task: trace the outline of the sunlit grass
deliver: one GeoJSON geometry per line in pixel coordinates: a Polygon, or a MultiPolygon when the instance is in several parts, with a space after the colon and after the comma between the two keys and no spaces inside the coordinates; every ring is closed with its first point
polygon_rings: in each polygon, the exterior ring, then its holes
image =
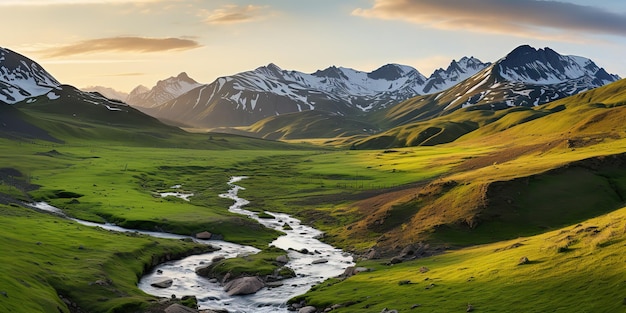
{"type": "Polygon", "coordinates": [[[359,264],[376,270],[358,274],[342,282],[330,281],[319,285],[303,297],[308,303],[322,308],[337,304],[349,304],[344,308],[339,308],[336,312],[378,312],[384,308],[408,311],[416,304],[420,305],[418,309],[430,312],[451,312],[464,310],[469,302],[480,312],[542,312],[565,311],[590,312],[618,312],[623,310],[623,287],[626,282],[623,267],[626,257],[626,207],[598,218],[541,235],[446,252],[440,255],[391,266],[383,265],[381,261],[368,261],[359,264]],[[525,256],[531,261],[527,264],[518,265],[519,259],[525,256]],[[428,268],[427,272],[421,273],[420,268],[428,268]],[[408,279],[409,284],[398,284],[408,279]],[[566,246],[567,250],[558,248],[566,246]]]}

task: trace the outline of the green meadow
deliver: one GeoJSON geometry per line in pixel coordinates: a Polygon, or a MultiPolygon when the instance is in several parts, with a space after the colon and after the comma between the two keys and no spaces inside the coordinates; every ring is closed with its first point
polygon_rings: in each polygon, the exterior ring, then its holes
{"type": "Polygon", "coordinates": [[[436,256],[389,266],[384,260],[365,261],[358,263],[371,271],[362,272],[343,281],[336,279],[330,280],[315,287],[310,292],[293,301],[305,300],[310,304],[320,308],[341,305],[334,312],[381,312],[384,308],[395,309],[401,312],[464,312],[470,304],[479,312],[624,312],[626,277],[624,266],[626,259],[626,207],[606,215],[537,236],[516,238],[512,240],[449,251],[436,256]],[[523,257],[529,259],[527,264],[518,264],[523,257]]]}
{"type": "MultiPolygon", "coordinates": [[[[0,312],[75,312],[74,306],[86,312],[146,312],[158,305],[155,297],[143,293],[135,286],[143,273],[159,262],[207,250],[187,241],[150,238],[131,233],[121,234],[83,226],[62,217],[29,209],[22,204],[44,200],[72,217],[100,223],[108,222],[132,229],[164,231],[189,236],[206,230],[229,241],[261,248],[261,254],[223,261],[215,270],[217,276],[231,271],[241,275],[275,271],[274,258],[283,253],[267,246],[281,233],[263,227],[251,219],[227,211],[232,202],[218,196],[229,189],[227,183],[232,176],[245,176],[239,195],[251,202],[246,209],[289,213],[326,232],[324,240],[356,255],[357,265],[373,269],[346,279],[330,279],[294,301],[302,300],[321,309],[335,305],[336,312],[380,312],[384,308],[408,311],[449,312],[465,310],[470,303],[478,312],[617,312],[625,310],[626,258],[626,133],[623,128],[626,112],[623,96],[617,97],[624,83],[620,82],[538,108],[497,111],[460,111],[425,122],[416,122],[366,139],[354,137],[286,143],[225,134],[190,134],[136,114],[128,124],[114,119],[97,122],[98,111],[79,119],[66,116],[59,108],[43,103],[20,110],[24,120],[37,125],[59,140],[55,142],[9,135],[0,139],[0,270],[0,312]],[[418,244],[428,247],[423,257],[388,265],[406,247],[418,244]],[[188,201],[171,196],[160,197],[165,191],[193,194],[188,201]],[[529,263],[517,265],[521,257],[528,257],[529,263]],[[365,257],[373,251],[378,257],[365,257]]],[[[80,104],[70,102],[70,109],[80,109],[80,104]]]]}

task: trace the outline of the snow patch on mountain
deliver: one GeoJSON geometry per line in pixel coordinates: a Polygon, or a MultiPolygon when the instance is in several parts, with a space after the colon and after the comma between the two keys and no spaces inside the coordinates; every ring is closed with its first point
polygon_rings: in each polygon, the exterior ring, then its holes
{"type": "MultiPolygon", "coordinates": [[[[109,87],[99,86],[87,86],[89,87],[80,88],[80,90],[87,92],[96,92],[104,96],[109,99],[124,101],[128,98],[129,94],[125,92],[119,91],[109,87]]],[[[147,87],[144,92],[148,91],[147,87]]]]}
{"type": "Polygon", "coordinates": [[[11,104],[21,101],[28,98],[44,95],[61,85],[58,81],[38,64],[30,59],[22,55],[5,48],[0,48],[0,101],[11,104]]]}
{"type": "Polygon", "coordinates": [[[445,70],[442,68],[435,70],[429,78],[422,91],[422,94],[430,94],[448,89],[468,78],[490,65],[490,63],[484,63],[474,57],[462,57],[459,61],[453,60],[445,70]]]}
{"type": "Polygon", "coordinates": [[[128,97],[126,98],[126,102],[135,106],[149,108],[156,107],[162,104],[178,97],[194,89],[203,85],[192,79],[184,71],[175,77],[170,77],[164,80],[158,81],[155,86],[150,89],[141,85],[132,90],[128,97]]]}
{"type": "MultiPolygon", "coordinates": [[[[316,107],[316,99],[322,98],[332,101],[340,102],[365,112],[391,105],[418,95],[439,91],[452,85],[450,79],[459,81],[470,76],[487,65],[474,58],[464,58],[450,66],[450,71],[442,70],[435,75],[427,78],[412,67],[398,64],[387,64],[371,72],[358,71],[350,68],[333,66],[309,74],[296,71],[283,70],[275,64],[271,63],[253,70],[217,79],[214,94],[223,94],[221,90],[227,82],[234,81],[229,87],[239,91],[247,91],[255,94],[255,103],[251,109],[255,109],[259,98],[259,94],[268,93],[290,99],[296,104],[298,111],[307,109],[313,111],[316,107]],[[431,83],[427,92],[424,88],[430,81],[436,79],[438,83],[431,83]]],[[[228,98],[239,105],[246,101],[252,101],[239,95],[235,100],[232,96],[228,98]]]]}
{"type": "Polygon", "coordinates": [[[592,78],[592,84],[596,87],[612,82],[620,78],[616,75],[610,75],[596,65],[592,60],[578,56],[561,55],[549,48],[537,49],[525,45],[517,48],[510,53],[498,62],[499,75],[506,80],[531,84],[545,85],[558,84],[570,80],[578,79],[582,77],[588,77],[592,78]]]}

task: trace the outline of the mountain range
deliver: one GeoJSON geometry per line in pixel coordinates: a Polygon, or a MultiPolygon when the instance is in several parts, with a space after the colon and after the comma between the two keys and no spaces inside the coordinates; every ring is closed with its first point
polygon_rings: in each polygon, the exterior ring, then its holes
{"type": "MultiPolygon", "coordinates": [[[[184,73],[159,82],[151,89],[140,86],[131,93],[127,102],[148,114],[179,125],[232,132],[234,127],[252,130],[252,135],[271,138],[283,138],[276,135],[277,128],[267,129],[257,123],[285,125],[287,119],[298,123],[298,113],[315,110],[328,117],[356,120],[357,124],[368,123],[367,129],[377,130],[418,119],[423,119],[446,114],[460,108],[478,108],[501,109],[514,106],[535,106],[601,86],[620,79],[618,75],[608,73],[589,59],[577,56],[562,55],[549,48],[537,49],[523,44],[493,63],[485,63],[473,57],[466,57],[452,61],[446,69],[441,68],[435,71],[427,78],[414,68],[405,65],[387,64],[371,72],[365,72],[334,66],[309,74],[281,69],[273,63],[254,70],[219,78],[210,84],[199,84],[184,73]],[[268,123],[265,119],[280,119],[279,123],[268,123]],[[391,117],[380,122],[380,116],[391,117]]],[[[291,131],[291,138],[303,138],[309,135],[291,131]]],[[[348,129],[348,133],[358,133],[357,129],[348,129]]],[[[330,132],[327,136],[335,136],[338,132],[330,132]]]]}
{"type": "MultiPolygon", "coordinates": [[[[109,111],[140,111],[170,124],[242,134],[271,139],[285,139],[353,137],[359,142],[380,142],[379,137],[396,136],[406,130],[408,125],[435,120],[459,110],[500,110],[516,106],[533,107],[614,82],[620,78],[599,67],[591,60],[583,57],[562,55],[549,48],[537,49],[523,44],[493,63],[485,63],[473,57],[466,57],[452,61],[446,69],[440,68],[427,78],[413,67],[397,64],[387,64],[371,72],[365,72],[334,66],[308,74],[296,71],[284,70],[273,64],[230,76],[220,77],[210,84],[200,84],[185,73],[159,81],[153,88],[139,86],[126,96],[104,87],[91,87],[92,92],[71,91],[85,103],[96,104],[109,111]],[[106,97],[119,99],[114,102],[106,97]]],[[[45,96],[51,101],[58,99],[63,92],[58,92],[72,87],[60,83],[35,62],[8,49],[2,49],[0,59],[0,101],[10,104],[38,101],[38,97],[45,96]]],[[[383,140],[386,146],[426,144],[423,141],[383,140]]]]}
{"type": "Polygon", "coordinates": [[[296,71],[284,70],[274,64],[260,67],[254,70],[219,78],[211,84],[202,85],[183,93],[184,88],[171,88],[171,86],[192,86],[195,82],[182,72],[177,78],[172,77],[160,82],[150,90],[138,87],[130,95],[126,102],[156,117],[196,127],[209,128],[228,126],[246,126],[268,117],[310,110],[319,110],[344,115],[357,115],[381,109],[418,95],[443,90],[463,80],[489,65],[473,57],[464,57],[457,62],[453,60],[447,69],[438,69],[428,79],[411,66],[395,64],[387,64],[371,72],[364,72],[342,67],[331,67],[308,74],[296,71]],[[167,95],[159,98],[152,95],[167,95]],[[161,101],[168,97],[170,101],[161,101]]]}

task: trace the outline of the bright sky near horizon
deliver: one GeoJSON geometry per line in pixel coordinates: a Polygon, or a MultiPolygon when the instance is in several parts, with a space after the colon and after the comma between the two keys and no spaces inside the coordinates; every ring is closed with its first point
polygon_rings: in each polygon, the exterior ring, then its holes
{"type": "Polygon", "coordinates": [[[498,60],[519,45],[528,44],[537,48],[549,47],[562,54],[586,56],[611,73],[626,77],[626,0],[514,0],[313,0],[134,0],[0,0],[4,28],[0,45],[25,55],[38,62],[61,82],[79,87],[97,85],[110,87],[127,92],[139,84],[151,87],[159,80],[185,72],[201,83],[210,83],[218,77],[237,73],[273,63],[284,69],[310,73],[334,65],[369,71],[388,63],[397,63],[412,66],[428,77],[435,68],[447,66],[451,60],[473,55],[485,62],[498,60]]]}

